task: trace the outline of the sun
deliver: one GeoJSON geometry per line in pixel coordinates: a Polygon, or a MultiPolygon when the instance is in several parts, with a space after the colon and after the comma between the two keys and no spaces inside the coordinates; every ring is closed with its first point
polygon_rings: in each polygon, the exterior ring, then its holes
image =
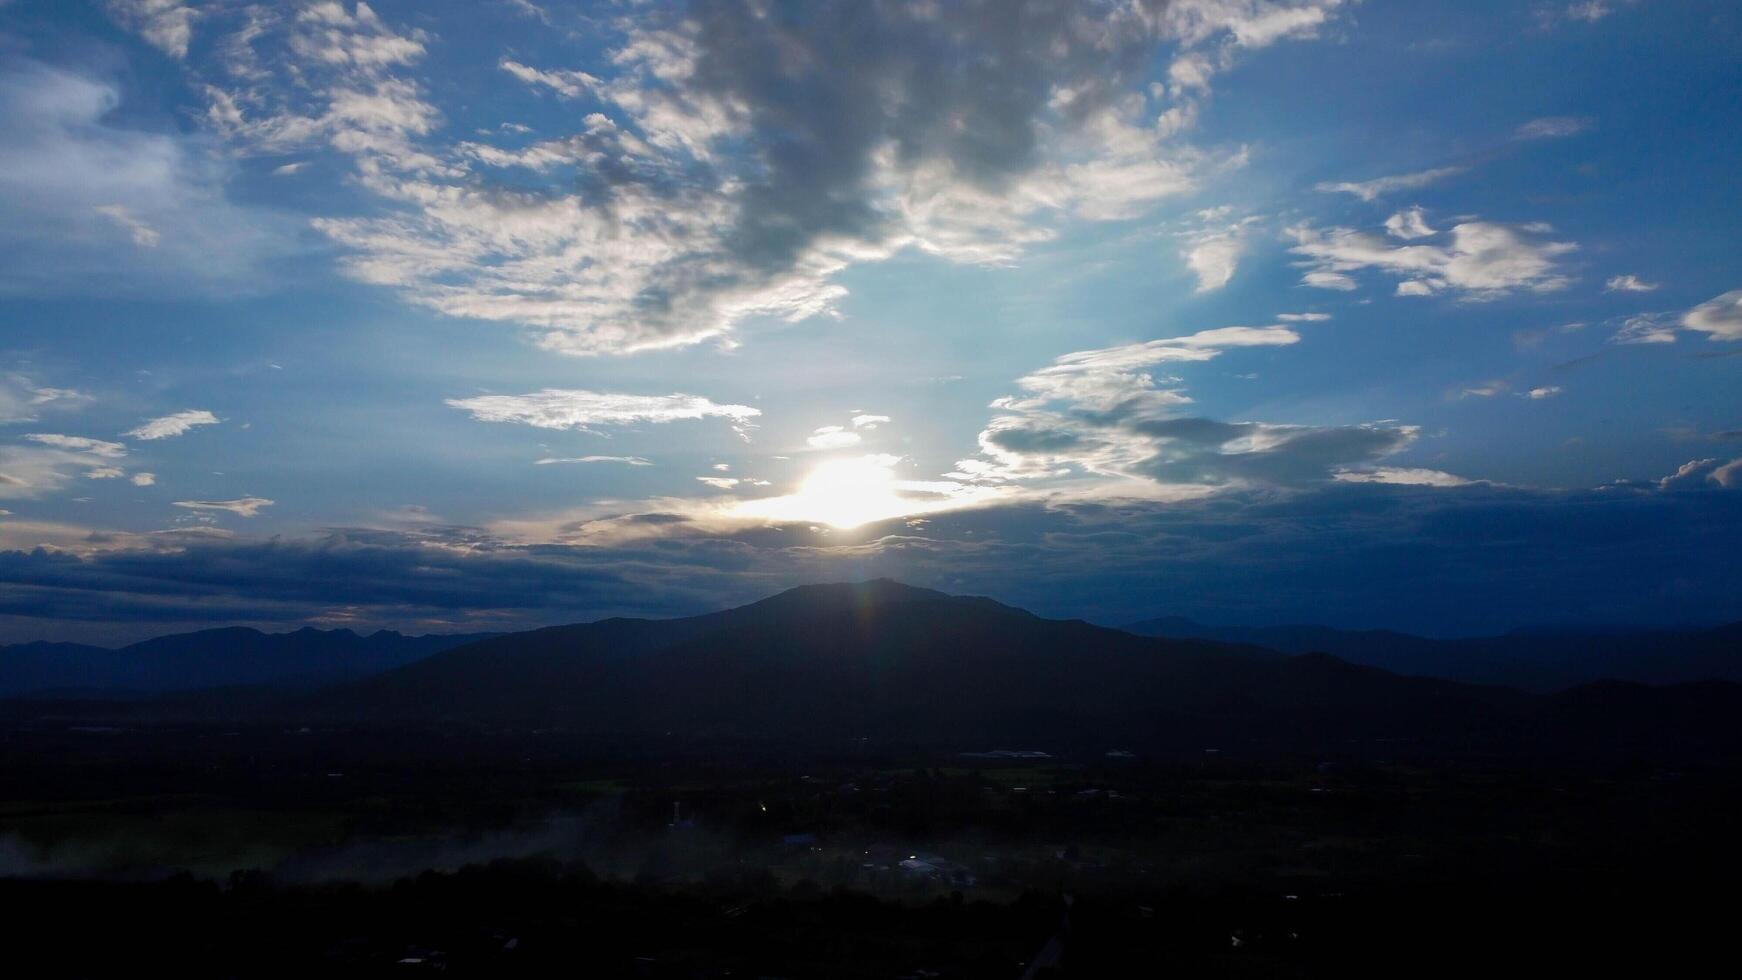
{"type": "Polygon", "coordinates": [[[902,457],[884,454],[873,454],[856,457],[831,459],[815,466],[791,494],[745,501],[732,508],[736,516],[777,521],[807,521],[847,530],[876,522],[974,506],[999,497],[1001,492],[992,488],[970,486],[951,481],[915,481],[898,479],[894,469],[902,457]]]}
{"type": "Polygon", "coordinates": [[[738,510],[745,515],[775,519],[813,521],[841,529],[851,529],[870,523],[906,515],[924,507],[923,502],[903,496],[893,470],[898,458],[882,455],[829,460],[813,468],[793,494],[744,502],[738,510]]]}

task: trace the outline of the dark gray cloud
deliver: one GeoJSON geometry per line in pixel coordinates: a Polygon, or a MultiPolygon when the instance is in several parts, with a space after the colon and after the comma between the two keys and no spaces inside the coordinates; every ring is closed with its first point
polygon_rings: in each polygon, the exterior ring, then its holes
{"type": "Polygon", "coordinates": [[[606,50],[577,65],[528,64],[505,52],[494,67],[534,98],[563,100],[576,108],[577,130],[528,143],[500,136],[454,140],[420,77],[432,38],[362,6],[316,5],[290,13],[266,6],[211,11],[199,24],[224,53],[224,73],[188,69],[208,101],[205,122],[241,153],[270,154],[329,147],[355,160],[358,184],[381,206],[369,214],[323,217],[314,225],[345,249],[349,273],[446,314],[529,325],[548,348],[587,355],[695,343],[757,315],[795,320],[830,311],[843,292],[835,273],[910,248],[960,262],[1006,261],[1068,222],[1131,218],[1193,188],[1220,158],[1182,142],[1214,77],[1243,50],[1315,35],[1345,0],[1089,0],[1085,2],[830,0],[802,3],[694,0],[627,5],[605,31],[606,50]]]}

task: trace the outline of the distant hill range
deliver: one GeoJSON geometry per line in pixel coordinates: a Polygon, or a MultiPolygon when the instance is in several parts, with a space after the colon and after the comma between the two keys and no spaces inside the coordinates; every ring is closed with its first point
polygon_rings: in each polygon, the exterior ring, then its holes
{"type": "MultiPolygon", "coordinates": [[[[744,740],[793,749],[834,751],[856,744],[998,749],[1183,750],[1225,749],[1501,752],[1733,756],[1742,750],[1742,686],[1722,681],[1660,687],[1605,680],[1551,695],[1393,672],[1320,652],[1297,655],[1223,640],[1154,638],[1074,620],[1050,620],[983,598],[963,597],[881,581],[802,587],[732,610],[672,620],[615,619],[482,638],[429,637],[381,643],[404,660],[365,677],[335,678],[336,670],[362,670],[363,656],[321,652],[330,681],[310,691],[312,670],[254,674],[270,687],[172,694],[126,704],[40,698],[8,704],[10,718],[67,719],[82,717],[391,728],[529,730],[627,738],[646,746],[666,740],[744,740]],[[418,642],[451,646],[419,655],[418,642]]],[[[242,671],[208,666],[156,675],[158,690],[202,677],[218,683],[242,683],[242,671]]],[[[336,635],[306,631],[279,637],[251,634],[255,644],[315,643],[336,635]]],[[[255,646],[244,661],[277,665],[298,659],[283,646],[272,655],[255,646]]],[[[380,635],[344,641],[368,645],[380,635]]],[[[220,643],[205,656],[224,658],[220,643]]]]}
{"type": "Polygon", "coordinates": [[[316,687],[374,675],[494,634],[408,636],[389,630],[362,636],[347,629],[325,630],[306,628],[276,635],[249,628],[221,628],[160,637],[116,649],[67,643],[29,643],[0,646],[0,696],[54,693],[66,695],[143,695],[204,688],[257,685],[316,687]]]}
{"type": "Polygon", "coordinates": [[[281,706],[289,716],[341,723],[506,725],[653,738],[771,739],[792,746],[907,743],[983,749],[1248,747],[1297,751],[1414,745],[1440,751],[1498,752],[1705,754],[1741,751],[1742,686],[1720,682],[1660,687],[1606,681],[1547,696],[1504,688],[1398,674],[1320,653],[1290,655],[1250,645],[1195,639],[1156,639],[1076,621],[1048,620],[988,599],[954,596],[882,580],[864,583],[802,587],[733,610],[676,620],[614,619],[494,637],[281,706]]]}
{"type": "Polygon", "coordinates": [[[1319,626],[1211,627],[1186,618],[1169,617],[1138,622],[1125,628],[1132,633],[1159,638],[1201,640],[1254,645],[1289,654],[1324,653],[1355,663],[1400,673],[1550,692],[1607,679],[1659,685],[1711,680],[1742,681],[1742,623],[1698,630],[1522,631],[1491,637],[1440,640],[1387,631],[1348,631],[1319,626]]]}

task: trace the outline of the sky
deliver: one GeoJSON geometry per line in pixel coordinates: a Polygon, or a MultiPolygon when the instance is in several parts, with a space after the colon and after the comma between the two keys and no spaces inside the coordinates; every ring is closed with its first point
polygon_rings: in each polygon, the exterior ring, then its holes
{"type": "Polygon", "coordinates": [[[1388,0],[1100,0],[1096,2],[741,2],[0,0],[0,639],[112,642],[219,624],[453,632],[710,611],[803,583],[885,577],[1115,625],[1166,614],[1229,624],[1314,623],[1462,636],[1538,626],[1702,625],[1742,617],[1742,7],[1722,0],[1530,0],[1429,4],[1388,0]]]}

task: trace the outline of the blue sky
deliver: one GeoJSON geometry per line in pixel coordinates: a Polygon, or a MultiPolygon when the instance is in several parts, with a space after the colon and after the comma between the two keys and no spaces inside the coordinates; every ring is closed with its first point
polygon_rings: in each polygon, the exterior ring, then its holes
{"type": "Polygon", "coordinates": [[[1429,5],[1378,0],[1187,0],[1058,5],[847,3],[288,2],[0,2],[0,640],[122,639],[219,622],[443,631],[701,611],[803,582],[883,575],[1113,623],[1174,612],[1230,623],[1309,621],[1455,634],[1545,623],[1699,623],[1742,617],[1742,268],[1734,246],[1742,218],[1742,10],[1729,3],[1596,0],[1429,5]]]}

